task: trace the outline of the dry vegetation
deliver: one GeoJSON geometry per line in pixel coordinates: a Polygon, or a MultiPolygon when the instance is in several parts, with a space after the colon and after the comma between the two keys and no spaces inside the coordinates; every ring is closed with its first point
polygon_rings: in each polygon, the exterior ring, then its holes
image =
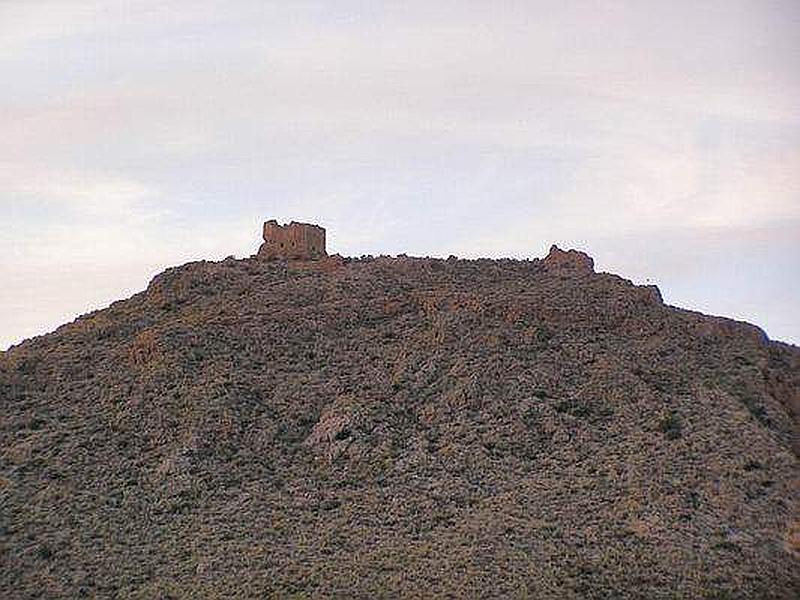
{"type": "Polygon", "coordinates": [[[797,413],[800,406],[800,350],[770,341],[753,326],[664,306],[657,291],[565,261],[438,260],[401,258],[330,259],[311,263],[248,259],[187,264],[159,275],[146,291],[0,355],[0,596],[19,598],[319,597],[752,598],[800,597],[797,413]]]}

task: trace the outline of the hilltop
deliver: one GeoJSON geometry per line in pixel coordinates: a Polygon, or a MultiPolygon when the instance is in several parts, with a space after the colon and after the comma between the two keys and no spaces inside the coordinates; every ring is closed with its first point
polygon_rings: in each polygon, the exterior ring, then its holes
{"type": "Polygon", "coordinates": [[[800,349],[770,340],[755,326],[667,306],[656,288],[595,271],[589,256],[555,249],[542,261],[391,258],[247,259],[192,263],[160,273],[143,292],[0,354],[0,590],[10,597],[371,597],[406,596],[581,598],[794,598],[800,596],[800,443],[800,349]]]}

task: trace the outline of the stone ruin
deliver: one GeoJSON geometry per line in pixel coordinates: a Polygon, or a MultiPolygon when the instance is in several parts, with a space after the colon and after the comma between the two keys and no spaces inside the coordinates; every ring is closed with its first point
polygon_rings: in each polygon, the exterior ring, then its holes
{"type": "Polygon", "coordinates": [[[268,220],[263,227],[263,237],[264,241],[258,252],[258,257],[268,259],[280,258],[289,259],[301,259],[306,260],[322,258],[327,256],[325,244],[326,229],[316,225],[291,221],[288,225],[281,225],[275,220],[268,220]]]}

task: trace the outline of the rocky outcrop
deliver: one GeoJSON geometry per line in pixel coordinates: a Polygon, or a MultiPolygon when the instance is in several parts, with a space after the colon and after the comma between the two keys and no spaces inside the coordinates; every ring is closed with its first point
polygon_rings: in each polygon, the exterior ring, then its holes
{"type": "Polygon", "coordinates": [[[571,249],[566,251],[562,250],[555,244],[551,246],[549,253],[542,263],[549,268],[560,268],[589,273],[594,271],[594,262],[592,258],[585,253],[577,250],[571,249]]]}

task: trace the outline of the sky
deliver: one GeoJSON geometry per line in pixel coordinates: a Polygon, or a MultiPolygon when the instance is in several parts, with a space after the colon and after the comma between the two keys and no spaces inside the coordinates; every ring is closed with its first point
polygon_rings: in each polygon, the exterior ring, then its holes
{"type": "Polygon", "coordinates": [[[142,290],[160,270],[192,260],[250,256],[258,250],[261,222],[270,218],[316,222],[327,228],[329,253],[532,258],[544,256],[551,244],[582,249],[594,257],[598,269],[659,287],[668,304],[756,323],[772,338],[800,345],[800,5],[796,0],[616,1],[336,1],[0,0],[0,350],[142,290]]]}

